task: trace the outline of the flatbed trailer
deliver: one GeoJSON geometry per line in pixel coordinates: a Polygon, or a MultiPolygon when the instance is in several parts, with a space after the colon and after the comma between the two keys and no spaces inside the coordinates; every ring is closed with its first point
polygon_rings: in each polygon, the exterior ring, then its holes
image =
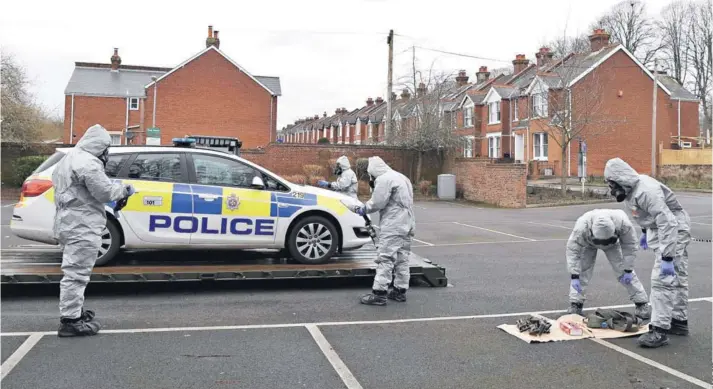
{"type": "MultiPolygon", "coordinates": [[[[90,282],[95,283],[183,282],[194,281],[230,281],[307,279],[373,278],[376,266],[375,262],[376,250],[371,247],[342,253],[332,258],[329,263],[320,265],[303,265],[283,257],[278,252],[221,250],[207,252],[145,251],[124,252],[115,265],[93,268],[90,282]]],[[[62,278],[61,263],[61,252],[56,249],[36,250],[3,250],[0,265],[0,285],[29,284],[58,284],[62,278]]],[[[412,253],[410,259],[411,278],[433,287],[445,287],[448,283],[444,268],[434,264],[429,260],[412,253]]]]}

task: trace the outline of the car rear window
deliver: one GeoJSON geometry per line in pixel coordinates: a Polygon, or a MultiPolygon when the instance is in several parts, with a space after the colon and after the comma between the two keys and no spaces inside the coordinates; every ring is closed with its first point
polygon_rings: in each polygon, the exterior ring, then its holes
{"type": "Polygon", "coordinates": [[[37,174],[48,169],[58,163],[66,154],[62,152],[58,151],[51,156],[47,159],[34,170],[32,174],[37,174]]]}

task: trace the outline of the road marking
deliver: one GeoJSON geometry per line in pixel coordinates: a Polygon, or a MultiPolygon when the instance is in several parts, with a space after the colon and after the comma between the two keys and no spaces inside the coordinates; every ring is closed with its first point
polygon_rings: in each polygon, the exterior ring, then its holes
{"type": "Polygon", "coordinates": [[[448,201],[442,201],[445,203],[462,207],[466,207],[469,208],[482,210],[484,208],[471,206],[470,205],[462,204],[454,202],[448,201]]]}
{"type": "Polygon", "coordinates": [[[11,204],[1,206],[3,207],[9,207],[14,206],[18,203],[13,203],[11,204]]]}
{"type": "Polygon", "coordinates": [[[533,224],[547,226],[566,229],[568,230],[571,230],[572,228],[559,225],[550,224],[546,223],[533,222],[529,222],[527,223],[533,224]]]}
{"type": "Polygon", "coordinates": [[[551,242],[554,241],[567,241],[567,239],[542,239],[540,240],[530,240],[526,241],[522,240],[512,241],[497,241],[477,242],[455,243],[434,244],[430,246],[414,245],[410,247],[414,248],[440,247],[461,246],[479,245],[494,244],[500,244],[523,243],[551,242]]]}
{"type": "Polygon", "coordinates": [[[636,353],[601,339],[595,338],[590,338],[591,341],[626,355],[638,361],[663,371],[700,387],[711,389],[713,386],[705,382],[674,369],[642,356],[636,353]]]}
{"type": "MultiPolygon", "coordinates": [[[[271,324],[238,325],[193,327],[142,328],[129,329],[102,330],[100,334],[128,334],[139,333],[172,332],[207,331],[259,329],[304,327],[309,325],[320,326],[370,325],[399,324],[421,322],[464,320],[514,317],[532,315],[541,315],[566,312],[566,308],[557,310],[537,311],[510,313],[502,313],[461,316],[445,316],[403,319],[360,321],[330,322],[295,323],[271,324]]],[[[51,335],[56,335],[56,331],[47,331],[45,332],[10,332],[0,333],[0,336],[29,336],[34,334],[51,335]]],[[[632,308],[634,304],[619,305],[584,308],[583,311],[593,311],[597,309],[609,309],[632,308]]],[[[709,301],[712,297],[688,299],[689,302],[709,301]]]]}
{"type": "Polygon", "coordinates": [[[428,246],[434,246],[434,244],[417,239],[413,238],[412,239],[412,240],[417,242],[422,243],[428,246]]]}
{"type": "Polygon", "coordinates": [[[713,215],[699,215],[695,216],[690,216],[691,219],[704,218],[713,218],[713,215]]]}
{"type": "Polygon", "coordinates": [[[344,363],[328,341],[316,325],[307,325],[306,327],[325,356],[342,380],[348,389],[363,389],[363,388],[356,379],[348,368],[344,363]]]}
{"type": "Polygon", "coordinates": [[[43,337],[43,333],[34,333],[28,337],[22,344],[0,367],[1,372],[0,381],[4,379],[23,358],[39,341],[43,337]]]}
{"type": "Polygon", "coordinates": [[[705,225],[709,226],[713,225],[713,224],[708,223],[704,223],[691,221],[690,223],[694,224],[705,225]]]}
{"type": "Polygon", "coordinates": [[[521,239],[524,239],[530,241],[535,241],[535,239],[528,238],[515,235],[507,233],[489,229],[481,227],[474,226],[469,224],[466,224],[458,222],[452,222],[455,224],[472,228],[480,229],[494,233],[505,235],[521,239]]]}

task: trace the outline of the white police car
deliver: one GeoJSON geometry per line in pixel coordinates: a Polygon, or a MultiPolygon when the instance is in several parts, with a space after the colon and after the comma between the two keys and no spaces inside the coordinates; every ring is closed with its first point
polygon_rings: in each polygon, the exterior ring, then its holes
{"type": "MultiPolygon", "coordinates": [[[[121,146],[110,148],[106,172],[111,179],[133,184],[137,191],[116,218],[111,204],[107,204],[106,210],[108,219],[96,265],[101,266],[113,260],[121,248],[130,249],[286,249],[293,258],[304,264],[319,264],[327,262],[337,251],[357,249],[371,241],[363,218],[349,211],[342,203],[348,196],[320,188],[294,184],[259,166],[230,153],[197,148],[156,146],[121,146]]],[[[13,233],[20,238],[55,245],[52,228],[55,209],[51,176],[53,169],[69,149],[57,149],[56,153],[39,166],[23,184],[21,198],[14,209],[10,226],[13,233]]]]}

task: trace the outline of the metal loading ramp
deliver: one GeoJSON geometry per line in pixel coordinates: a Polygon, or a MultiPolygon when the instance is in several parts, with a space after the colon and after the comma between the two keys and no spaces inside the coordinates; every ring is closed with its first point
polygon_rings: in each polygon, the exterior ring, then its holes
{"type": "MultiPolygon", "coordinates": [[[[306,279],[373,278],[375,271],[376,249],[372,246],[345,252],[332,258],[329,263],[320,265],[304,265],[282,257],[277,252],[255,251],[128,251],[122,254],[112,266],[94,267],[90,281],[94,283],[178,282],[197,281],[230,281],[306,279]]],[[[61,251],[54,249],[46,250],[22,250],[12,251],[3,249],[0,271],[1,284],[58,284],[63,276],[61,269],[61,251]]],[[[418,279],[433,287],[445,287],[448,283],[444,269],[428,260],[412,253],[410,259],[411,280],[418,279]]]]}

